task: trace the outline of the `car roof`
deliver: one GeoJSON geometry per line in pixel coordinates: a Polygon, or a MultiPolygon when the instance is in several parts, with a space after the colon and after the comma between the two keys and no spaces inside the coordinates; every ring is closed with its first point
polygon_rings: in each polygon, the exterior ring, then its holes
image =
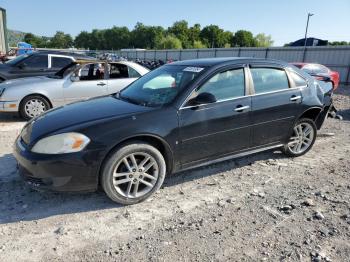
{"type": "Polygon", "coordinates": [[[225,57],[221,58],[212,58],[196,59],[179,61],[168,64],[168,65],[172,65],[193,66],[197,66],[210,67],[223,64],[230,64],[230,61],[233,65],[235,63],[240,63],[261,62],[266,62],[270,63],[283,65],[287,65],[287,63],[279,60],[271,59],[260,58],[244,57],[225,57]]]}
{"type": "Polygon", "coordinates": [[[40,50],[32,53],[33,54],[46,54],[61,55],[70,56],[75,58],[76,59],[81,59],[96,60],[96,58],[92,57],[82,54],[71,52],[62,51],[52,50],[40,50]]]}

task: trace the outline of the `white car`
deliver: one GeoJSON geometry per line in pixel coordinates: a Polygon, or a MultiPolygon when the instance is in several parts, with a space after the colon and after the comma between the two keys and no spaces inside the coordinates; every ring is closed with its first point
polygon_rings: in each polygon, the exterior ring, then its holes
{"type": "Polygon", "coordinates": [[[95,61],[76,61],[62,69],[54,75],[24,78],[5,81],[0,84],[0,112],[18,112],[24,119],[30,119],[54,107],[61,106],[65,104],[94,97],[116,93],[134,81],[141,76],[149,72],[149,70],[135,63],[126,61],[115,62],[95,61]]]}

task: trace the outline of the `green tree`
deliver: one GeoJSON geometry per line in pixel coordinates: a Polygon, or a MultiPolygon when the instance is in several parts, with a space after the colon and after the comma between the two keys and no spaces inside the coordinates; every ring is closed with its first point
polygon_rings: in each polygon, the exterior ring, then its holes
{"type": "Polygon", "coordinates": [[[224,47],[225,45],[226,44],[230,42],[232,37],[232,33],[228,31],[225,31],[217,26],[218,25],[211,25],[204,27],[200,34],[201,39],[203,43],[212,48],[224,47]]]}
{"type": "Polygon", "coordinates": [[[41,47],[45,47],[45,43],[46,44],[42,37],[39,37],[31,33],[28,33],[24,35],[23,41],[30,44],[34,47],[36,48],[41,47]]]}
{"type": "Polygon", "coordinates": [[[86,31],[81,31],[76,37],[74,43],[77,48],[91,49],[91,34],[86,31]]]}
{"type": "Polygon", "coordinates": [[[51,38],[50,43],[50,47],[55,48],[67,48],[72,47],[74,42],[70,34],[65,34],[65,33],[61,31],[57,31],[55,35],[51,38]]]}
{"type": "Polygon", "coordinates": [[[142,23],[138,22],[131,33],[131,43],[132,47],[138,48],[142,48],[153,49],[157,45],[164,35],[164,30],[162,27],[158,26],[146,26],[142,23]]]}
{"type": "Polygon", "coordinates": [[[193,44],[193,48],[197,49],[206,48],[207,48],[207,46],[199,40],[198,41],[194,41],[193,44]]]}
{"type": "Polygon", "coordinates": [[[201,41],[200,35],[201,31],[201,25],[199,24],[193,24],[195,25],[189,28],[188,37],[190,42],[194,45],[195,41],[201,41]]]}
{"type": "Polygon", "coordinates": [[[350,42],[342,41],[336,41],[332,42],[329,42],[329,45],[335,46],[344,45],[350,45],[350,42]]]}
{"type": "Polygon", "coordinates": [[[252,47],[257,46],[256,41],[253,36],[253,35],[250,31],[242,30],[238,30],[234,35],[232,41],[232,46],[247,47],[252,47]]]}
{"type": "Polygon", "coordinates": [[[182,49],[182,45],[181,40],[172,35],[168,35],[164,37],[162,37],[162,38],[157,45],[156,48],[161,49],[182,49]]]}
{"type": "Polygon", "coordinates": [[[168,34],[174,35],[177,38],[181,41],[183,47],[186,48],[190,48],[192,47],[192,43],[189,38],[190,33],[190,29],[188,27],[188,22],[184,20],[183,20],[175,22],[171,27],[168,28],[168,34]]]}
{"type": "Polygon", "coordinates": [[[260,33],[255,36],[256,46],[261,47],[269,47],[273,45],[274,41],[272,39],[271,35],[265,35],[264,33],[260,33]]]}
{"type": "Polygon", "coordinates": [[[104,34],[104,38],[105,44],[104,49],[119,49],[126,48],[130,47],[130,43],[131,37],[129,29],[126,27],[118,27],[114,26],[113,28],[105,30],[104,34]]]}

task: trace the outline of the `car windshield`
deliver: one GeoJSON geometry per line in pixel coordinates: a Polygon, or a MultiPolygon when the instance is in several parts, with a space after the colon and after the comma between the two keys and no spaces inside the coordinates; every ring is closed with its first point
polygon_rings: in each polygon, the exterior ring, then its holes
{"type": "Polygon", "coordinates": [[[6,62],[4,63],[10,65],[14,65],[21,61],[29,56],[28,54],[24,54],[22,55],[21,55],[13,59],[6,62]]]}
{"type": "Polygon", "coordinates": [[[198,77],[198,75],[204,73],[204,68],[202,67],[181,66],[171,65],[165,65],[149,73],[132,83],[128,87],[117,94],[117,98],[133,103],[145,106],[158,107],[171,103],[179,93],[198,77]]]}

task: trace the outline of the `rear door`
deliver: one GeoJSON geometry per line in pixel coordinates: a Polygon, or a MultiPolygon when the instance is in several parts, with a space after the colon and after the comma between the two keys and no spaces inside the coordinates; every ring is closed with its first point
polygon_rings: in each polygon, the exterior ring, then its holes
{"type": "Polygon", "coordinates": [[[108,93],[110,94],[115,93],[127,86],[141,76],[140,75],[135,69],[134,69],[129,66],[126,65],[121,63],[109,63],[108,78],[108,93]]]}
{"type": "Polygon", "coordinates": [[[248,148],[250,143],[250,122],[251,100],[251,96],[246,96],[247,90],[245,78],[245,69],[242,66],[233,68],[226,69],[214,74],[211,78],[193,92],[187,101],[203,93],[210,93],[215,96],[217,102],[210,104],[205,104],[197,106],[192,106],[189,101],[179,110],[179,119],[181,143],[181,160],[184,165],[193,162],[212,159],[248,148]]]}
{"type": "Polygon", "coordinates": [[[284,141],[289,135],[289,133],[296,118],[303,110],[301,103],[303,98],[300,87],[295,87],[289,79],[287,73],[284,68],[275,66],[257,65],[252,64],[250,70],[253,82],[254,94],[252,97],[252,147],[267,145],[284,141]]]}
{"type": "Polygon", "coordinates": [[[105,64],[96,63],[94,64],[89,64],[85,65],[74,72],[66,80],[63,87],[63,91],[66,104],[67,103],[99,96],[107,95],[107,82],[104,72],[105,64]]]}

